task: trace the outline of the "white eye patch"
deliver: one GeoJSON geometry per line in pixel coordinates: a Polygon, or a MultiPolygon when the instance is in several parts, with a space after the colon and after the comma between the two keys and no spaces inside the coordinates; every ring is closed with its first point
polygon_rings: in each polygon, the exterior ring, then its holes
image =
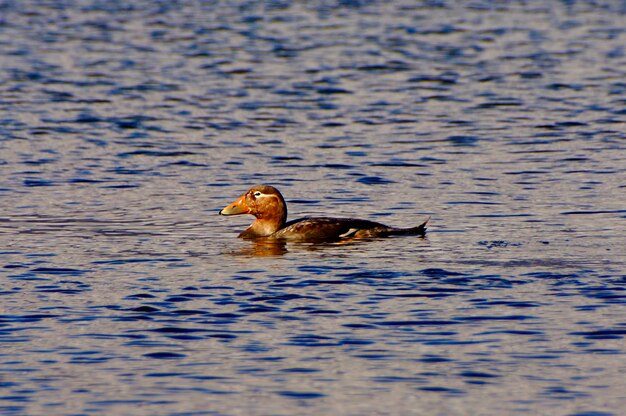
{"type": "Polygon", "coordinates": [[[259,191],[255,191],[253,194],[255,198],[257,198],[270,197],[274,195],[266,194],[265,194],[259,191]]]}

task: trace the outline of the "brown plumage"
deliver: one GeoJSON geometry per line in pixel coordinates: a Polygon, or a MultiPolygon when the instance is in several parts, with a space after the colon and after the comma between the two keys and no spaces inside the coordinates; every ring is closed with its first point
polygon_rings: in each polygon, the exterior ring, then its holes
{"type": "Polygon", "coordinates": [[[317,217],[307,217],[287,222],[287,207],[283,197],[276,188],[266,185],[261,185],[253,187],[234,202],[220,211],[220,215],[232,215],[251,214],[257,219],[246,229],[238,237],[250,239],[265,237],[269,238],[306,241],[335,241],[347,238],[358,238],[385,237],[393,235],[413,235],[424,236],[428,219],[416,227],[408,228],[395,228],[373,221],[356,219],[317,217]]]}

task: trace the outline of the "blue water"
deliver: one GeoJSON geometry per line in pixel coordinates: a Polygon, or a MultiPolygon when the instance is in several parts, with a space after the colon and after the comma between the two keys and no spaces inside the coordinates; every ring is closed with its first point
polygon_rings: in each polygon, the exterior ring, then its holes
{"type": "Polygon", "coordinates": [[[621,414],[626,403],[626,254],[626,2],[377,1],[285,2],[0,1],[0,412],[4,415],[398,415],[535,414],[591,416],[621,414]],[[426,238],[404,237],[326,245],[257,243],[236,239],[252,218],[218,216],[218,211],[256,183],[273,184],[285,194],[291,217],[318,215],[366,218],[402,228],[432,217],[426,238]]]}

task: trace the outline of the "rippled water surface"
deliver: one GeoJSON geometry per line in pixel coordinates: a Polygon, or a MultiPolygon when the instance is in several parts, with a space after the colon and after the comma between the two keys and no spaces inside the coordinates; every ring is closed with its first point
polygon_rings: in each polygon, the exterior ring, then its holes
{"type": "Polygon", "coordinates": [[[444,415],[482,414],[619,415],[626,405],[626,4],[622,1],[505,2],[399,1],[228,2],[160,1],[0,1],[0,412],[4,415],[168,414],[189,415],[444,415]],[[218,211],[255,183],[273,184],[283,191],[293,218],[306,215],[353,216],[406,227],[432,216],[428,235],[322,245],[253,243],[235,238],[251,218],[217,216],[218,211]]]}

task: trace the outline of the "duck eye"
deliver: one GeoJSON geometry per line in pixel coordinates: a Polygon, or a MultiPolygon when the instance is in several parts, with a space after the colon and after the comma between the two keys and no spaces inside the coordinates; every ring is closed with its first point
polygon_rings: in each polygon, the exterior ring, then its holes
{"type": "Polygon", "coordinates": [[[256,197],[260,197],[262,194],[261,192],[257,191],[252,194],[256,197]]]}

